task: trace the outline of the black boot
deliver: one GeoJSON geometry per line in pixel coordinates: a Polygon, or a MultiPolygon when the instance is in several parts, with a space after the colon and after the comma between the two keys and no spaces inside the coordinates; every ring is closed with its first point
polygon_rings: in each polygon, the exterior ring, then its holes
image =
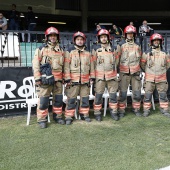
{"type": "Polygon", "coordinates": [[[168,112],[164,112],[166,113],[163,113],[163,115],[169,117],[170,119],[170,114],[168,112]]]}
{"type": "Polygon", "coordinates": [[[56,123],[63,125],[65,124],[65,122],[61,117],[57,117],[57,114],[53,113],[53,118],[56,123]]]}
{"type": "Polygon", "coordinates": [[[144,110],[143,116],[146,117],[148,117],[150,112],[150,110],[144,110]]]}
{"type": "Polygon", "coordinates": [[[142,116],[139,109],[134,109],[134,112],[136,116],[142,116]]]}
{"type": "Polygon", "coordinates": [[[61,118],[56,118],[55,121],[57,123],[63,125],[65,124],[65,121],[61,118]]]}
{"type": "Polygon", "coordinates": [[[71,125],[72,123],[72,119],[65,119],[66,121],[66,125],[71,125]]]}
{"type": "Polygon", "coordinates": [[[170,119],[170,116],[169,111],[162,108],[160,108],[160,112],[165,116],[169,117],[170,119]]]}
{"type": "Polygon", "coordinates": [[[89,116],[86,116],[85,118],[84,114],[80,114],[80,116],[81,120],[85,120],[87,122],[91,122],[91,120],[89,116]]]}
{"type": "Polygon", "coordinates": [[[168,110],[160,109],[161,113],[165,116],[170,118],[170,112],[169,114],[168,110]]]}
{"type": "Polygon", "coordinates": [[[47,122],[43,121],[44,122],[38,122],[40,128],[42,129],[47,128],[47,122]]]}
{"type": "Polygon", "coordinates": [[[86,117],[83,119],[87,122],[91,122],[91,121],[90,117],[86,117]]]}
{"type": "Polygon", "coordinates": [[[119,119],[119,118],[118,114],[111,111],[110,113],[113,120],[114,119],[116,121],[120,120],[119,119]]]}
{"type": "Polygon", "coordinates": [[[102,121],[102,117],[100,113],[99,115],[95,115],[95,116],[96,121],[100,121],[98,122],[102,121]]]}
{"type": "Polygon", "coordinates": [[[125,115],[125,109],[120,109],[119,108],[118,113],[119,118],[123,118],[125,115]]]}
{"type": "Polygon", "coordinates": [[[125,114],[120,112],[119,113],[119,117],[121,118],[125,116],[125,114]]]}

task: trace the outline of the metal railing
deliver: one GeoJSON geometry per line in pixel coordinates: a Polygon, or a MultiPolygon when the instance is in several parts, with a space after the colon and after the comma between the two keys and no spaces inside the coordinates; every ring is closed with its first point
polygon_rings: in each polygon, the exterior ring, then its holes
{"type": "MultiPolygon", "coordinates": [[[[42,45],[43,41],[41,41],[45,38],[44,33],[45,32],[37,31],[4,31],[0,30],[0,66],[1,68],[6,67],[31,67],[32,65],[32,60],[34,56],[35,49],[42,45]],[[29,35],[31,40],[29,43],[29,35]]],[[[72,44],[72,39],[73,33],[65,32],[61,32],[60,35],[60,44],[62,48],[64,48],[72,44]]],[[[86,45],[91,52],[92,50],[94,45],[96,44],[97,40],[96,35],[91,33],[86,33],[87,40],[86,41],[86,45]]],[[[165,50],[170,51],[170,31],[163,31],[159,30],[161,31],[154,31],[161,34],[162,34],[164,38],[164,45],[163,45],[165,50]]],[[[142,47],[142,51],[146,51],[149,47],[149,41],[150,37],[145,36],[147,37],[143,37],[143,41],[141,41],[141,37],[136,37],[136,41],[140,43],[141,42],[142,47]]],[[[119,36],[112,36],[111,34],[112,41],[111,39],[112,45],[116,47],[121,37],[119,36]]]]}

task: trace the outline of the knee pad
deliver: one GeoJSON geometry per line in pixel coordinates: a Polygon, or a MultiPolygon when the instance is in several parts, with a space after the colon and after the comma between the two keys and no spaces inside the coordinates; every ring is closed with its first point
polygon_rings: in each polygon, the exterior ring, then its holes
{"type": "Polygon", "coordinates": [[[110,102],[111,103],[117,103],[117,93],[111,93],[109,94],[110,102]]]}
{"type": "Polygon", "coordinates": [[[96,94],[95,99],[95,104],[97,105],[102,104],[102,95],[104,94],[96,94]]]}
{"type": "Polygon", "coordinates": [[[85,108],[88,107],[89,107],[89,97],[82,97],[82,103],[81,107],[85,108]]]}
{"type": "Polygon", "coordinates": [[[69,110],[77,108],[76,107],[76,98],[72,98],[68,99],[68,105],[67,109],[69,110]]]}
{"type": "Polygon", "coordinates": [[[120,102],[122,102],[126,100],[127,96],[127,91],[123,92],[121,90],[120,95],[120,102]]]}
{"type": "Polygon", "coordinates": [[[159,95],[160,101],[167,102],[168,101],[167,96],[167,95],[164,91],[163,93],[159,93],[159,95]]]}
{"type": "Polygon", "coordinates": [[[144,102],[151,102],[152,94],[153,93],[145,93],[145,97],[144,102]]]}
{"type": "Polygon", "coordinates": [[[49,104],[49,97],[40,97],[40,104],[39,108],[40,110],[44,110],[48,108],[49,104]]]}
{"type": "Polygon", "coordinates": [[[133,98],[138,101],[142,100],[141,99],[141,91],[134,91],[133,98]]]}
{"type": "Polygon", "coordinates": [[[55,107],[62,107],[63,101],[63,95],[55,95],[54,104],[55,107]]]}

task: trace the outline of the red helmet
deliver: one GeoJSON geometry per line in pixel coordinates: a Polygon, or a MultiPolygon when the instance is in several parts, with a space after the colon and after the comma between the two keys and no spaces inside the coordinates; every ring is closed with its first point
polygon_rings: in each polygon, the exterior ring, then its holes
{"type": "Polygon", "coordinates": [[[136,38],[136,28],[134,26],[130,25],[129,25],[127,26],[126,26],[124,30],[124,35],[126,39],[127,32],[128,33],[133,33],[134,38],[136,38]]]}
{"type": "Polygon", "coordinates": [[[48,35],[52,34],[56,34],[59,40],[59,31],[54,27],[49,27],[45,32],[45,37],[47,38],[48,35]]]}
{"type": "Polygon", "coordinates": [[[128,25],[130,26],[126,26],[124,30],[124,34],[131,33],[136,34],[136,28],[134,26],[128,25]]]}
{"type": "Polygon", "coordinates": [[[73,37],[73,41],[75,44],[75,39],[80,36],[81,37],[84,39],[84,44],[86,42],[86,38],[85,34],[79,31],[75,33],[74,33],[73,37]]]}
{"type": "Polygon", "coordinates": [[[152,41],[157,39],[161,40],[161,44],[163,42],[163,38],[162,35],[158,34],[159,33],[154,33],[150,38],[150,43],[152,43],[152,41]]]}
{"type": "Polygon", "coordinates": [[[100,42],[100,36],[103,35],[107,35],[108,39],[109,42],[110,40],[110,35],[109,31],[105,29],[100,29],[102,30],[99,30],[97,35],[98,39],[98,42],[100,42]]]}

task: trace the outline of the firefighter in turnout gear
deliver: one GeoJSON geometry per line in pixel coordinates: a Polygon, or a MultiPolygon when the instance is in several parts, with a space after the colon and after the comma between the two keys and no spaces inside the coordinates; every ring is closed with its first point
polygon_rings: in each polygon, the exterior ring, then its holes
{"type": "Polygon", "coordinates": [[[115,53],[115,49],[111,47],[110,38],[110,33],[105,29],[101,29],[98,33],[97,35],[98,39],[98,43],[94,48],[92,52],[93,59],[94,61],[95,71],[96,81],[95,79],[96,86],[95,91],[94,110],[95,119],[98,121],[102,120],[101,112],[103,99],[102,96],[105,90],[105,87],[107,87],[109,94],[109,103],[110,113],[112,118],[117,121],[119,118],[117,112],[117,92],[118,88],[117,75],[116,64],[115,53]]]}
{"type": "Polygon", "coordinates": [[[133,95],[132,102],[132,106],[136,115],[137,116],[141,116],[140,110],[141,100],[141,89],[140,70],[140,65],[141,53],[141,49],[140,45],[135,42],[136,32],[136,28],[130,25],[126,27],[125,26],[124,32],[125,40],[120,43],[117,47],[117,61],[118,59],[120,73],[119,74],[120,79],[119,80],[119,89],[120,87],[119,96],[119,100],[118,104],[119,110],[119,116],[124,117],[127,100],[127,89],[131,83],[133,95]]]}
{"type": "Polygon", "coordinates": [[[94,72],[94,67],[92,58],[90,53],[87,49],[85,45],[86,40],[86,36],[81,32],[76,32],[73,36],[73,41],[74,45],[73,46],[66,49],[65,53],[64,68],[64,77],[66,85],[66,90],[65,90],[67,98],[67,102],[66,106],[65,113],[66,124],[69,125],[71,124],[73,119],[76,107],[76,100],[78,95],[80,95],[80,99],[79,112],[81,119],[90,122],[91,120],[89,116],[89,82],[90,80],[94,80],[95,77],[94,72]]]}
{"type": "Polygon", "coordinates": [[[63,102],[62,87],[63,76],[64,58],[64,53],[63,49],[59,46],[59,32],[56,28],[52,27],[49,27],[45,32],[45,41],[46,41],[44,45],[36,49],[33,61],[32,60],[33,68],[33,73],[37,87],[37,91],[39,96],[39,100],[37,108],[37,116],[38,122],[41,128],[46,128],[47,126],[47,120],[46,118],[48,113],[49,99],[49,98],[52,92],[53,98],[53,106],[52,104],[53,117],[56,122],[60,124],[65,124],[65,122],[62,118],[62,106],[63,102]]]}
{"type": "Polygon", "coordinates": [[[143,109],[144,111],[143,116],[147,117],[149,114],[151,106],[151,100],[154,89],[157,88],[159,95],[160,110],[162,114],[168,117],[170,117],[170,115],[168,109],[168,103],[167,92],[168,86],[166,74],[167,69],[169,69],[170,65],[170,57],[167,51],[163,50],[162,46],[163,42],[163,38],[160,34],[154,33],[150,38],[150,42],[151,48],[144,53],[143,54],[141,60],[141,67],[145,72],[145,80],[144,87],[145,91],[143,109]]]}

